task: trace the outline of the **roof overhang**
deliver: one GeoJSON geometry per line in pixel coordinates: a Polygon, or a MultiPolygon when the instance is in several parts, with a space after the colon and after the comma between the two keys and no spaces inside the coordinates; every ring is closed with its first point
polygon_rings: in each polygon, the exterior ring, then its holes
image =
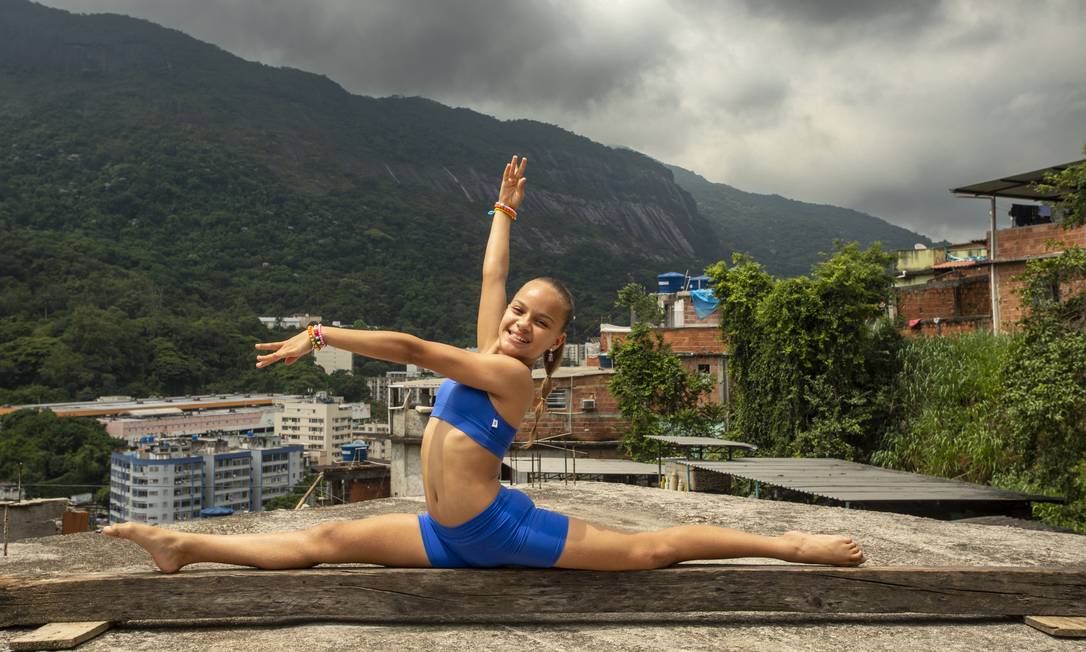
{"type": "Polygon", "coordinates": [[[1034,184],[1043,182],[1047,174],[1059,172],[1071,166],[1086,163],[1086,158],[1076,161],[1052,166],[1037,170],[1031,171],[951,189],[955,195],[966,197],[997,197],[1030,200],[1035,201],[1055,201],[1061,198],[1061,193],[1038,191],[1034,184]]]}

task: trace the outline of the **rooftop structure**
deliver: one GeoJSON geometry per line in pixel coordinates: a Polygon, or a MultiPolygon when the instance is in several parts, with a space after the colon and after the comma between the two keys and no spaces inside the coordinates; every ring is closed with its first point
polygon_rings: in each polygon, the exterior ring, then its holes
{"type": "Polygon", "coordinates": [[[767,486],[826,500],[831,504],[860,508],[945,518],[986,515],[1008,515],[1028,519],[1031,515],[1030,502],[1064,502],[1059,498],[1009,491],[989,486],[888,469],[836,459],[746,457],[729,461],[717,461],[670,459],[669,464],[686,467],[687,479],[686,486],[694,488],[698,485],[691,476],[691,470],[696,469],[748,480],[754,482],[754,493],[757,498],[767,486]]]}
{"type": "Polygon", "coordinates": [[[49,410],[60,416],[119,416],[124,415],[137,416],[147,410],[155,410],[172,409],[185,411],[277,405],[289,400],[302,398],[296,395],[266,394],[213,394],[184,396],[135,398],[129,396],[113,396],[101,397],[94,401],[29,404],[14,406],[0,407],[0,415],[23,409],[49,410]]]}

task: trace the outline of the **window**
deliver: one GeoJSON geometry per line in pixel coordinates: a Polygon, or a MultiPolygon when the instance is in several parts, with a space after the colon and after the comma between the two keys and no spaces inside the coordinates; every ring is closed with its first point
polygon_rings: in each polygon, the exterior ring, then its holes
{"type": "Polygon", "coordinates": [[[701,374],[706,374],[706,375],[711,373],[709,364],[698,364],[698,373],[701,374]]]}
{"type": "Polygon", "coordinates": [[[551,410],[568,409],[568,390],[564,389],[554,389],[548,396],[546,401],[547,409],[551,410]]]}

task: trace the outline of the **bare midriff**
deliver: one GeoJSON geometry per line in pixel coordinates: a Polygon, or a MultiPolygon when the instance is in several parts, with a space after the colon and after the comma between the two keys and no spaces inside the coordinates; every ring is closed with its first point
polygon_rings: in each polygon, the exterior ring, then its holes
{"type": "Polygon", "coordinates": [[[431,517],[443,526],[452,527],[462,524],[487,508],[498,494],[501,462],[492,453],[485,449],[462,431],[438,418],[431,418],[425,428],[421,450],[422,476],[427,508],[431,517]]]}

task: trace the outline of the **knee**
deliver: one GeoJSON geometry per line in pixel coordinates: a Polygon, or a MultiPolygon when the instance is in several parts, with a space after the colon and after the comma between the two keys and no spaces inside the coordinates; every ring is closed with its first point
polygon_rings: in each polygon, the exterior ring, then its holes
{"type": "Polygon", "coordinates": [[[657,569],[673,565],[676,561],[676,552],[673,546],[668,542],[654,538],[639,543],[631,550],[633,563],[637,569],[657,569]]]}
{"type": "Polygon", "coordinates": [[[338,527],[336,522],[323,522],[302,530],[303,540],[303,547],[308,556],[318,558],[322,557],[322,552],[330,547],[335,546],[338,527]]]}

